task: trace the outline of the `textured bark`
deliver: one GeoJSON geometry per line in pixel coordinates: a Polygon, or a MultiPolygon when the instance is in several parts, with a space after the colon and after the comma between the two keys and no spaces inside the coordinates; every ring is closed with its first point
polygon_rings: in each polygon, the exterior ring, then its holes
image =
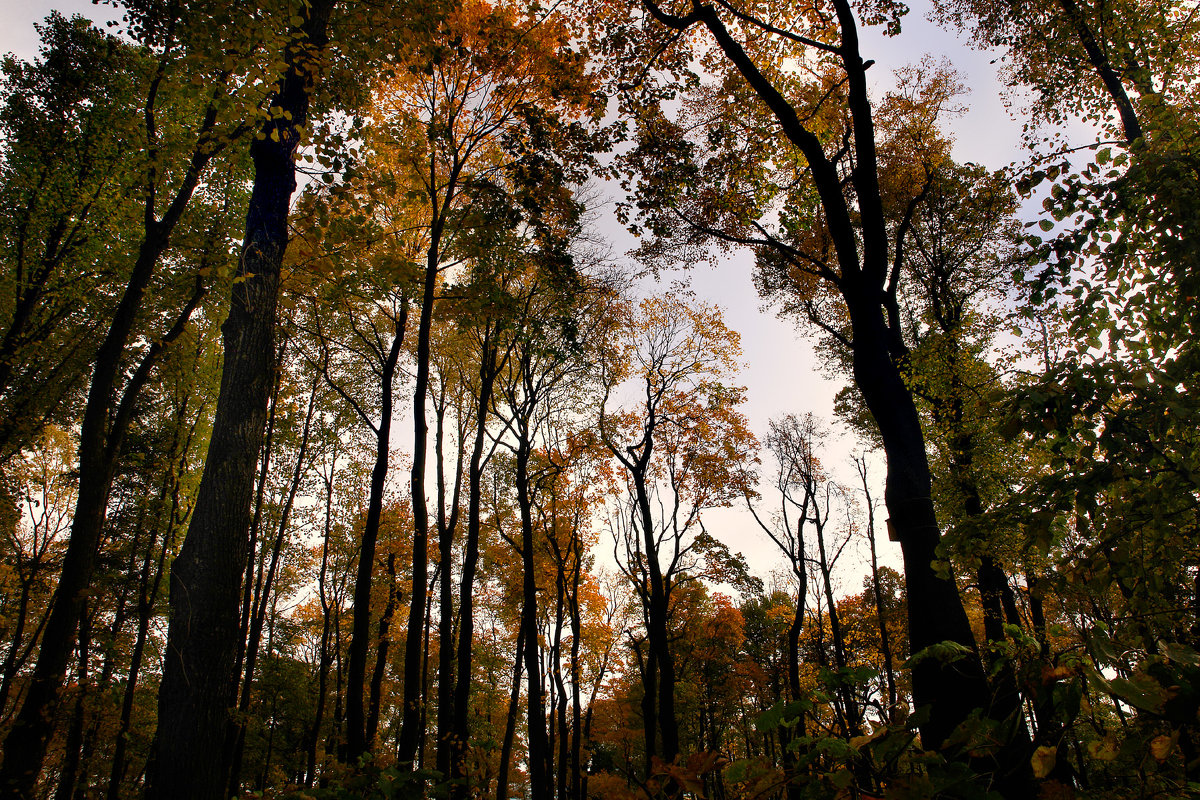
{"type": "Polygon", "coordinates": [[[267,125],[266,135],[250,146],[255,172],[244,241],[229,316],[222,327],[225,356],[210,445],[190,527],[170,576],[171,616],[159,702],[159,724],[153,764],[148,773],[147,797],[176,800],[221,798],[226,787],[222,753],[238,646],[241,582],[249,546],[250,512],[257,458],[262,446],[272,375],[280,268],[288,240],[287,217],[296,182],[294,160],[324,45],[332,0],[319,0],[307,8],[307,19],[287,52],[288,69],[273,103],[287,114],[267,125]]]}
{"type": "Polygon", "coordinates": [[[299,489],[307,459],[311,427],[316,405],[318,381],[314,379],[310,392],[309,401],[288,494],[281,512],[267,570],[256,588],[245,649],[244,675],[238,703],[238,715],[231,733],[232,741],[229,768],[229,796],[237,796],[240,788],[242,763],[246,739],[246,732],[256,668],[268,603],[273,594],[278,566],[287,532],[290,515],[299,489]]]}

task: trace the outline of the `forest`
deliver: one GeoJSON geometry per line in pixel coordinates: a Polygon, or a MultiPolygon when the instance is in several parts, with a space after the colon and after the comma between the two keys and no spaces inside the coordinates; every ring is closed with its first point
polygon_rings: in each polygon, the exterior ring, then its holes
{"type": "Polygon", "coordinates": [[[1200,397],[1200,55],[1200,5],[1194,0],[934,0],[909,6],[889,0],[102,0],[91,18],[45,9],[37,56],[3,59],[0,103],[0,800],[426,799],[483,800],[1200,798],[1200,397]],[[918,16],[992,57],[1020,141],[987,165],[956,159],[951,126],[975,97],[960,71],[907,30],[918,16]],[[773,354],[750,352],[722,306],[689,289],[690,275],[737,262],[720,280],[752,286],[762,310],[797,332],[773,354]],[[743,369],[769,360],[794,394],[789,412],[752,424],[743,369]],[[805,388],[825,379],[840,387],[833,407],[816,413],[805,388]],[[898,70],[875,65],[880,41],[913,54],[898,70]]]}

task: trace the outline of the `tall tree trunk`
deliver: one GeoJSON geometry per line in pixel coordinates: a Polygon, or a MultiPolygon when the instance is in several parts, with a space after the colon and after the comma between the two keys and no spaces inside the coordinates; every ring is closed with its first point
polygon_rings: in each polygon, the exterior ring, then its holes
{"type": "Polygon", "coordinates": [[[416,371],[413,404],[414,439],[410,485],[413,521],[412,585],[405,648],[402,718],[397,757],[400,764],[414,765],[423,732],[421,727],[422,705],[422,640],[420,635],[427,605],[427,587],[429,515],[425,489],[428,429],[426,410],[430,368],[432,314],[435,300],[440,254],[441,218],[436,211],[437,199],[431,196],[435,223],[427,255],[416,351],[416,371]]]}
{"type": "MultiPolygon", "coordinates": [[[[269,401],[265,439],[259,461],[259,466],[244,576],[242,582],[241,617],[234,673],[242,674],[256,596],[260,595],[265,568],[266,546],[259,547],[262,523],[274,446],[279,394],[282,384],[287,344],[286,338],[280,345],[273,367],[274,380],[269,401]],[[254,568],[257,560],[257,572],[254,568]]],[[[236,705],[238,701],[236,682],[231,697],[231,705],[236,705]]]]}
{"type": "MultiPolygon", "coordinates": [[[[645,466],[634,478],[643,544],[650,581],[647,614],[648,648],[657,676],[657,721],[662,741],[662,761],[673,764],[679,753],[678,722],[675,711],[675,669],[669,641],[669,603],[670,589],[669,578],[663,574],[659,560],[652,510],[646,483],[645,466]]],[[[650,451],[648,447],[643,458],[648,464],[650,451]]],[[[678,790],[668,787],[669,794],[678,790]]]]}
{"type": "Polygon", "coordinates": [[[390,630],[398,597],[396,582],[395,553],[388,553],[386,571],[388,578],[388,597],[379,624],[376,658],[369,690],[366,737],[369,746],[375,746],[381,709],[382,684],[386,672],[390,642],[390,630]]]}
{"type": "Polygon", "coordinates": [[[332,514],[334,482],[334,473],[338,455],[337,439],[335,435],[329,471],[325,487],[326,491],[322,543],[321,563],[318,579],[318,597],[322,613],[322,631],[318,658],[317,705],[312,726],[308,734],[304,783],[305,788],[311,788],[315,779],[317,750],[324,719],[329,672],[332,660],[330,648],[331,624],[331,610],[327,592],[327,581],[329,558],[329,540],[333,525],[332,514]]]}
{"type": "Polygon", "coordinates": [[[286,55],[288,68],[272,104],[283,112],[251,146],[255,176],[229,317],[223,325],[224,357],[221,385],[208,453],[188,533],[171,571],[171,616],[159,703],[159,720],[154,764],[148,773],[147,798],[215,800],[226,790],[222,753],[237,648],[241,581],[246,558],[255,467],[262,443],[271,384],[280,270],[288,240],[287,219],[295,181],[295,154],[305,124],[324,46],[332,0],[316,0],[304,9],[303,29],[296,29],[286,55]]]}
{"type": "Polygon", "coordinates": [[[518,630],[508,711],[499,756],[499,770],[497,780],[497,800],[509,800],[508,781],[517,721],[519,714],[519,705],[521,682],[526,649],[525,628],[522,623],[518,630]]]}
{"type": "Polygon", "coordinates": [[[370,743],[364,706],[366,674],[371,635],[371,586],[390,451],[390,433],[393,411],[393,384],[407,320],[407,304],[395,320],[393,340],[380,368],[380,419],[376,428],[376,454],[371,476],[370,495],[356,572],[347,678],[347,761],[353,765],[366,752],[370,743]]]}
{"type": "MultiPolygon", "coordinates": [[[[832,566],[827,557],[824,534],[827,519],[820,519],[819,510],[814,518],[818,550],[818,566],[822,580],[822,586],[829,609],[830,630],[834,649],[834,663],[840,673],[845,670],[848,662],[848,654],[841,625],[841,619],[833,592],[831,572],[832,566]]],[[[843,734],[847,739],[860,734],[861,730],[857,703],[853,695],[853,687],[846,686],[843,680],[839,680],[839,685],[835,695],[839,698],[840,710],[844,727],[843,734]]]]}
{"type": "Polygon", "coordinates": [[[438,567],[442,577],[439,584],[438,655],[436,703],[436,770],[445,780],[451,776],[453,743],[455,646],[453,602],[453,545],[459,517],[462,482],[462,462],[465,440],[460,407],[458,413],[455,471],[452,495],[448,500],[444,458],[447,399],[447,382],[443,376],[438,391],[436,447],[438,507],[438,567]],[[447,502],[451,513],[446,514],[447,502]]]}
{"type": "Polygon", "coordinates": [[[911,396],[887,349],[888,333],[877,303],[851,295],[850,309],[854,331],[854,372],[857,385],[880,428],[888,464],[885,493],[891,524],[901,544],[906,578],[910,647],[913,654],[941,642],[951,641],[967,648],[968,654],[951,665],[930,657],[922,660],[912,668],[913,697],[919,707],[931,709],[927,721],[921,726],[922,744],[935,750],[975,708],[987,708],[989,695],[972,633],[954,581],[934,571],[940,534],[932,502],[932,485],[919,417],[911,396]]]}
{"type": "Polygon", "coordinates": [[[257,662],[268,602],[273,592],[278,566],[287,532],[290,515],[303,476],[315,407],[319,378],[314,378],[288,493],[281,512],[266,574],[256,591],[245,649],[244,676],[238,702],[238,714],[231,730],[232,744],[229,765],[229,796],[237,796],[239,792],[241,771],[250,706],[257,662]]]}
{"type": "Polygon", "coordinates": [[[77,685],[75,703],[64,746],[64,759],[60,769],[60,777],[54,800],[72,800],[78,778],[84,726],[91,639],[91,619],[85,601],[79,628],[77,675],[77,685]]]}
{"type": "Polygon", "coordinates": [[[451,753],[450,776],[458,782],[452,785],[451,791],[456,800],[464,800],[469,794],[466,778],[466,754],[470,735],[469,718],[474,625],[473,614],[473,595],[475,576],[479,558],[479,544],[481,521],[482,478],[488,414],[497,373],[497,355],[490,328],[483,337],[479,372],[480,384],[475,413],[475,432],[468,469],[468,492],[467,525],[459,590],[459,617],[456,676],[453,704],[454,713],[451,737],[451,753]]]}
{"type": "Polygon", "coordinates": [[[870,490],[865,456],[858,456],[855,461],[862,483],[867,510],[867,535],[869,543],[872,587],[876,601],[876,615],[880,638],[880,649],[883,662],[887,696],[886,717],[890,723],[898,722],[897,692],[889,631],[887,627],[887,610],[885,609],[877,557],[876,529],[873,499],[870,490]]]}
{"type": "Polygon", "coordinates": [[[525,640],[525,662],[527,702],[527,725],[528,767],[532,800],[549,800],[554,789],[547,768],[549,752],[538,640],[536,566],[534,556],[533,500],[530,487],[529,466],[530,448],[527,431],[521,430],[516,459],[516,482],[518,504],[521,520],[522,595],[521,624],[525,640]]]}

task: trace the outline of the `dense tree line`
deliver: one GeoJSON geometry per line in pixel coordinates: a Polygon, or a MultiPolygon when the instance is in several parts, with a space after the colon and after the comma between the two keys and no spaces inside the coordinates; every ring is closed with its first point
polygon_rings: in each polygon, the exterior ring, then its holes
{"type": "Polygon", "coordinates": [[[1194,3],[1084,0],[939,1],[933,15],[998,54],[1027,123],[1022,165],[957,163],[946,127],[966,88],[950,64],[927,58],[875,83],[863,28],[902,38],[906,6],[893,2],[460,2],[127,0],[113,32],[52,12],[40,27],[40,57],[4,60],[0,110],[0,795],[7,798],[450,797],[457,798],[1184,797],[1200,788],[1200,589],[1196,275],[1200,273],[1200,17],[1194,3]],[[745,253],[762,302],[809,334],[830,374],[843,382],[834,422],[805,412],[807,400],[756,432],[745,415],[741,341],[716,308],[664,277],[745,253]],[[612,213],[639,241],[627,257],[613,256],[599,220],[612,213]],[[741,552],[750,534],[775,547],[777,569],[757,575],[741,552]],[[845,465],[828,439],[836,424],[858,443],[845,465]],[[897,542],[903,568],[886,566],[885,542],[897,542]]]}

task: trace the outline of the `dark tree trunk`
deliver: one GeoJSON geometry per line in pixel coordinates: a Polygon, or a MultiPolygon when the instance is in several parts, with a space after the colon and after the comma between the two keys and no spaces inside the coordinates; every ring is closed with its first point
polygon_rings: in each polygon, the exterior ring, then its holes
{"type": "MultiPolygon", "coordinates": [[[[413,522],[412,586],[405,647],[402,717],[397,756],[399,763],[411,765],[415,763],[423,732],[421,723],[423,687],[422,676],[423,667],[421,631],[426,614],[427,588],[429,515],[425,489],[428,426],[426,411],[430,369],[431,329],[440,257],[441,218],[435,212],[435,226],[427,255],[416,351],[416,371],[413,404],[414,438],[410,486],[413,522]]],[[[436,198],[430,198],[431,205],[436,205],[436,198]]]]}
{"type": "Polygon", "coordinates": [[[497,800],[509,800],[508,781],[517,721],[519,714],[519,704],[522,672],[525,655],[525,629],[522,624],[518,631],[509,704],[499,757],[499,768],[497,780],[497,800]]]}
{"type": "Polygon", "coordinates": [[[366,739],[370,747],[375,747],[381,708],[382,683],[386,672],[390,642],[390,630],[397,601],[395,553],[388,553],[386,571],[388,578],[388,597],[379,624],[376,658],[369,689],[369,699],[367,717],[366,739]]]}
{"type": "MultiPolygon", "coordinates": [[[[829,621],[834,653],[834,664],[840,672],[846,669],[849,655],[847,651],[841,624],[841,619],[833,592],[832,581],[832,564],[828,561],[825,543],[824,530],[827,520],[819,517],[818,510],[814,520],[818,549],[818,567],[821,575],[822,585],[829,610],[829,621]]],[[[840,680],[835,693],[843,723],[843,734],[846,739],[859,735],[861,731],[858,707],[853,695],[854,687],[847,686],[840,680]]]]}
{"type": "MultiPolygon", "coordinates": [[[[260,596],[265,567],[266,547],[259,545],[272,457],[274,452],[274,441],[278,399],[282,383],[287,344],[286,340],[281,344],[274,362],[274,379],[269,403],[265,439],[260,458],[244,576],[242,582],[241,618],[239,631],[235,673],[240,675],[243,670],[256,596],[260,596]],[[254,567],[257,561],[257,573],[254,567]]],[[[238,703],[236,682],[231,697],[231,706],[238,703]]]]}
{"type": "Polygon", "coordinates": [[[656,717],[662,743],[661,759],[668,764],[674,762],[679,753],[678,722],[675,711],[675,669],[669,641],[669,607],[670,587],[669,578],[663,574],[658,557],[658,551],[650,500],[646,485],[645,464],[649,463],[650,449],[646,448],[640,471],[634,475],[637,502],[646,561],[650,582],[647,609],[647,644],[653,669],[648,671],[657,678],[657,702],[656,717]]]}
{"type": "Polygon", "coordinates": [[[370,743],[364,709],[364,694],[370,637],[371,613],[370,604],[371,586],[390,450],[390,433],[393,410],[393,384],[407,320],[407,305],[396,320],[393,340],[380,368],[380,391],[381,403],[379,424],[376,428],[376,456],[372,471],[368,510],[362,538],[355,581],[351,639],[348,660],[347,685],[347,761],[353,765],[366,752],[370,743]]]}
{"type": "Polygon", "coordinates": [[[436,689],[436,745],[435,768],[443,780],[450,778],[453,747],[455,638],[453,604],[453,545],[459,517],[462,482],[462,457],[465,441],[460,407],[458,416],[455,466],[452,493],[448,499],[445,465],[445,448],[447,397],[447,382],[444,375],[440,382],[436,407],[437,420],[436,443],[438,510],[438,569],[442,576],[438,585],[439,609],[437,632],[439,645],[436,689]],[[448,518],[446,512],[448,503],[450,508],[448,518]]]}
{"type": "Polygon", "coordinates": [[[311,788],[315,779],[317,750],[324,719],[329,672],[332,661],[330,644],[331,630],[331,609],[327,591],[327,581],[329,558],[329,540],[332,529],[332,515],[335,468],[338,454],[335,436],[335,444],[331,455],[330,470],[325,486],[326,491],[322,543],[321,565],[318,577],[318,597],[322,613],[322,630],[318,663],[316,708],[312,726],[309,731],[306,743],[306,766],[304,780],[304,788],[311,788]]]}
{"type": "Polygon", "coordinates": [[[643,696],[640,702],[642,717],[645,762],[644,767],[647,780],[652,775],[654,766],[653,762],[657,756],[657,673],[654,654],[646,639],[634,644],[635,654],[638,660],[643,689],[643,696]]]}
{"type": "Polygon", "coordinates": [[[269,600],[273,593],[278,566],[287,532],[290,515],[303,475],[317,395],[318,380],[314,378],[287,497],[281,512],[267,570],[256,591],[245,649],[244,676],[238,704],[238,718],[231,730],[232,743],[229,767],[229,796],[237,796],[240,788],[241,770],[246,738],[247,725],[257,662],[269,600]]]}
{"type": "Polygon", "coordinates": [[[887,610],[885,609],[877,557],[876,529],[874,511],[874,505],[869,486],[865,456],[860,456],[856,462],[862,482],[868,515],[867,533],[870,550],[872,588],[875,593],[877,621],[880,637],[880,650],[883,663],[887,696],[886,717],[889,722],[894,723],[898,722],[897,692],[890,639],[887,624],[887,610]]]}
{"type": "Polygon", "coordinates": [[[78,778],[85,720],[85,702],[87,694],[88,670],[91,642],[91,619],[85,603],[82,612],[79,631],[77,674],[75,703],[64,746],[64,759],[60,769],[60,777],[54,800],[72,800],[78,778]]]}
{"type": "Polygon", "coordinates": [[[323,50],[332,0],[318,0],[306,9],[307,18],[286,53],[288,68],[272,104],[285,111],[251,147],[255,176],[229,317],[223,325],[224,357],[221,385],[207,458],[187,536],[170,574],[171,619],[159,701],[159,721],[154,761],[148,773],[147,798],[217,800],[227,787],[222,756],[238,644],[241,579],[246,562],[255,466],[262,444],[272,377],[280,269],[288,241],[287,218],[295,181],[295,156],[323,50]]]}
{"type": "Polygon", "coordinates": [[[473,621],[473,593],[475,576],[479,558],[479,544],[481,521],[482,478],[488,414],[497,373],[497,356],[494,340],[488,331],[483,338],[481,349],[479,394],[476,400],[475,433],[468,469],[468,488],[467,525],[459,592],[459,616],[456,679],[453,701],[453,720],[450,745],[450,776],[459,783],[452,785],[452,795],[458,800],[469,796],[466,780],[466,754],[470,735],[469,714],[472,671],[473,621]]]}
{"type": "Polygon", "coordinates": [[[522,431],[516,458],[516,477],[517,499],[521,520],[522,596],[521,625],[525,642],[524,654],[527,701],[527,736],[529,780],[532,800],[549,800],[553,792],[552,779],[547,770],[549,751],[538,639],[536,566],[534,555],[533,497],[531,491],[529,472],[530,445],[527,431],[522,431]]]}

